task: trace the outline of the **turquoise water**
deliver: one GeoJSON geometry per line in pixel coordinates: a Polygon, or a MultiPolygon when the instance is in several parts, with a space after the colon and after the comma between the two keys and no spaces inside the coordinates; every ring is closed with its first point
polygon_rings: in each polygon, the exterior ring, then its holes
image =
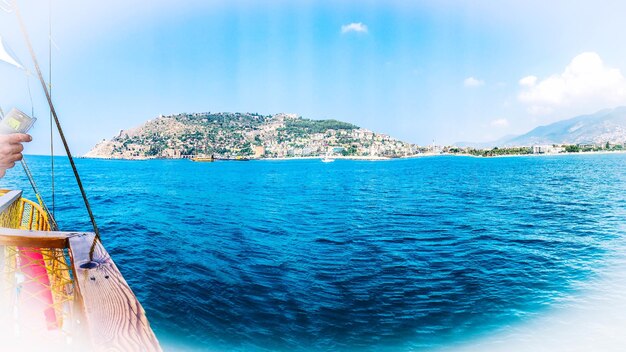
{"type": "MultiPolygon", "coordinates": [[[[167,349],[238,351],[392,351],[425,350],[487,335],[505,326],[522,323],[568,303],[583,283],[592,281],[624,247],[626,154],[541,157],[492,158],[440,157],[377,162],[345,161],[322,163],[318,160],[197,163],[181,160],[127,161],[77,159],[107,248],[145,308],[152,325],[167,349]]],[[[89,224],[66,161],[57,158],[56,218],[64,230],[89,230],[89,224]]],[[[49,158],[26,157],[42,189],[49,189],[49,158]]],[[[23,173],[15,168],[1,181],[3,187],[28,189],[23,173]]]]}

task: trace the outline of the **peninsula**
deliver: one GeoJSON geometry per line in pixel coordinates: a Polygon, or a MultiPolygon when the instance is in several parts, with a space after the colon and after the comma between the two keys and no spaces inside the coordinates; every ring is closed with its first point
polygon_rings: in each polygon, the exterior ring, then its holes
{"type": "Polygon", "coordinates": [[[412,156],[427,152],[427,148],[404,142],[383,134],[373,132],[348,123],[335,120],[311,120],[292,114],[263,115],[254,113],[209,113],[200,113],[163,116],[150,120],[138,127],[121,131],[118,135],[109,140],[103,140],[87,153],[84,157],[119,159],[185,158],[201,156],[212,156],[225,159],[246,158],[257,159],[334,156],[369,159],[392,158],[412,156]]]}

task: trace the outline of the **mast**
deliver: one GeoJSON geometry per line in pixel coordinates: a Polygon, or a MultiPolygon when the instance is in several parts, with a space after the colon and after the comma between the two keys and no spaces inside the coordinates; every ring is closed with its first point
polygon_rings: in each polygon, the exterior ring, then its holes
{"type": "Polygon", "coordinates": [[[46,96],[50,111],[57,128],[73,172],[90,219],[95,235],[96,239],[100,239],[99,230],[79,174],[59,120],[49,90],[42,73],[25,25],[16,0],[12,0],[12,6],[18,20],[22,34],[27,45],[40,82],[46,96]]]}

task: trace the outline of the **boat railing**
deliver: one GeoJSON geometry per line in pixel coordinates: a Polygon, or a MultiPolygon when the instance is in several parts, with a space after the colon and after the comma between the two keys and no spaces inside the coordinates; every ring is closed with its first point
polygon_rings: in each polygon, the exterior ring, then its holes
{"type": "Polygon", "coordinates": [[[34,339],[47,346],[54,345],[60,349],[64,346],[99,351],[161,351],[159,343],[147,320],[144,310],[103,245],[94,233],[50,231],[50,221],[40,205],[22,197],[22,191],[0,191],[0,328],[2,338],[7,334],[21,344],[28,344],[34,339]]]}

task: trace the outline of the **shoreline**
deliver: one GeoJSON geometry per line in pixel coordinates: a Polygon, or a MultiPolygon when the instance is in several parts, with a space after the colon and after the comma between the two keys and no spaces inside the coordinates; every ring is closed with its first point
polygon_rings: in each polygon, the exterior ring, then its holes
{"type": "MultiPolygon", "coordinates": [[[[396,157],[366,156],[333,156],[332,159],[337,160],[372,161],[382,161],[399,160],[420,158],[444,156],[479,158],[487,159],[492,158],[527,157],[546,157],[557,156],[580,155],[595,155],[618,154],[626,154],[626,150],[618,150],[614,151],[600,151],[580,152],[568,153],[570,152],[558,153],[526,154],[515,154],[487,156],[459,153],[427,153],[396,157]]],[[[92,159],[111,160],[134,161],[165,160],[191,160],[180,158],[120,158],[83,156],[79,156],[75,159],[92,159]]],[[[298,157],[257,158],[250,158],[249,161],[278,161],[301,160],[312,160],[325,158],[325,156],[300,156],[298,157]]]]}
{"type": "Polygon", "coordinates": [[[517,154],[501,155],[487,156],[467,154],[441,154],[439,155],[459,156],[463,156],[477,158],[483,158],[487,159],[492,158],[497,158],[520,157],[546,157],[557,156],[580,155],[593,155],[616,154],[625,154],[626,150],[617,150],[615,151],[601,151],[579,152],[574,152],[552,153],[530,154],[517,154]]]}

